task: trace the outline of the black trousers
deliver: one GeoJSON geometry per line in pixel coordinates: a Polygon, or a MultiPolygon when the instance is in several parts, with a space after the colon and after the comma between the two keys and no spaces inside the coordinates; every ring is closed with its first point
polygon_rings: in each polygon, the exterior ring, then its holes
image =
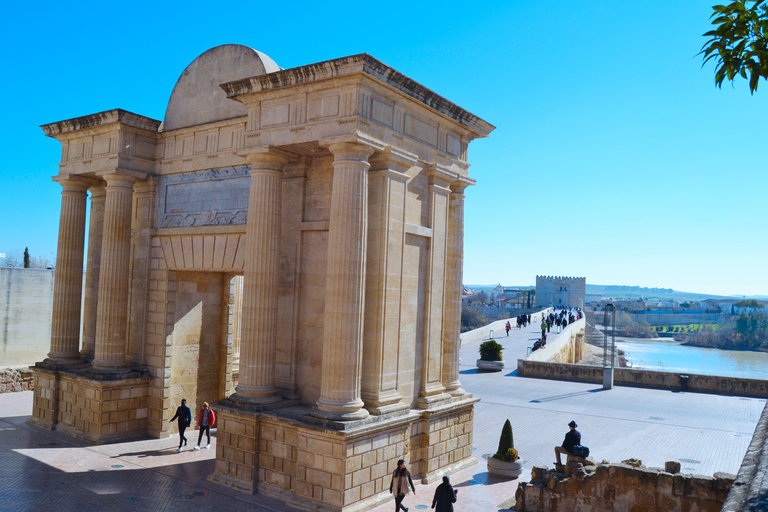
{"type": "Polygon", "coordinates": [[[405,495],[399,495],[395,497],[396,512],[399,512],[399,510],[407,510],[407,508],[402,505],[402,503],[405,497],[405,495]]]}
{"type": "Polygon", "coordinates": [[[202,438],[203,438],[203,434],[206,433],[207,435],[208,444],[210,444],[210,426],[201,426],[200,428],[198,441],[197,445],[200,446],[202,438]]]}
{"type": "Polygon", "coordinates": [[[182,425],[180,422],[179,426],[179,430],[180,442],[179,447],[180,449],[183,445],[187,440],[187,439],[184,434],[186,429],[186,425],[182,425]]]}

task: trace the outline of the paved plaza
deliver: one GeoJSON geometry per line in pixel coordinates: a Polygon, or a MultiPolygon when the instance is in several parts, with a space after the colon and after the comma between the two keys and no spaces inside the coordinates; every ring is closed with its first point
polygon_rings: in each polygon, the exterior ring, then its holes
{"type": "MultiPolygon", "coordinates": [[[[646,466],[662,467],[667,460],[680,460],[684,472],[711,475],[718,470],[736,474],[766,400],[760,399],[621,387],[604,392],[601,385],[516,377],[516,362],[536,338],[537,330],[532,327],[521,330],[513,329],[509,337],[496,333],[497,340],[503,344],[507,369],[499,373],[479,373],[475,370],[479,341],[462,347],[461,381],[464,389],[483,399],[475,406],[475,454],[478,464],[450,477],[459,492],[458,511],[502,511],[517,488],[518,481],[499,481],[487,475],[485,459],[495,451],[504,419],[511,419],[515,442],[524,463],[523,481],[528,480],[532,465],[551,465],[554,460],[553,447],[561,442],[571,418],[578,423],[583,443],[590,447],[594,459],[616,462],[629,458],[640,458],[646,466]]],[[[278,500],[245,494],[207,481],[206,476],[213,472],[216,440],[210,450],[192,451],[198,432],[186,431],[191,444],[181,453],[176,452],[177,437],[98,446],[25,424],[31,413],[32,392],[0,394],[0,510],[7,511],[221,511],[296,511],[278,500]]],[[[428,509],[436,484],[416,485],[417,495],[407,497],[405,504],[415,510],[428,509]]],[[[375,512],[391,511],[393,504],[390,500],[375,508],[375,512]]]]}

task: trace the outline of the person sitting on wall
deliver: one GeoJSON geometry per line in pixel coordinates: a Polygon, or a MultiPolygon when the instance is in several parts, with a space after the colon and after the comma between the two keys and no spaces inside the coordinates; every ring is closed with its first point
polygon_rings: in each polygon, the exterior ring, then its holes
{"type": "Polygon", "coordinates": [[[570,429],[566,434],[563,442],[561,446],[555,447],[555,452],[557,460],[556,463],[558,466],[562,465],[561,460],[561,454],[572,455],[574,450],[574,447],[581,444],[581,434],[576,430],[577,424],[572,420],[568,425],[570,429]]]}
{"type": "Polygon", "coordinates": [[[532,351],[535,351],[541,348],[541,342],[542,341],[538,340],[534,342],[532,349],[532,351]]]}

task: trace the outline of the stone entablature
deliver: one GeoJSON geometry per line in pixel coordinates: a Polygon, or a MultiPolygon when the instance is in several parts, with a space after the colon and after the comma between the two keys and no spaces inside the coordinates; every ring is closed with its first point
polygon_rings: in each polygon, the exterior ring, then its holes
{"type": "Polygon", "coordinates": [[[119,109],[43,126],[63,147],[58,180],[63,189],[51,350],[39,367],[34,423],[86,436],[97,443],[131,435],[167,436],[172,430],[169,420],[182,396],[194,411],[203,400],[221,404],[220,440],[237,438],[237,446],[259,446],[265,457],[250,457],[222,442],[217,453],[219,479],[250,490],[280,488],[302,504],[337,510],[361,508],[356,502],[384,492],[382,481],[358,479],[334,488],[343,498],[314,486],[308,495],[304,474],[269,470],[261,463],[277,456],[257,428],[241,430],[279,416],[298,433],[308,428],[295,414],[299,407],[313,428],[330,439],[365,437],[396,424],[410,432],[396,454],[409,459],[416,477],[428,478],[471,463],[472,408],[475,400],[460,388],[458,363],[464,190],[475,182],[468,175],[467,144],[493,130],[489,124],[365,54],[280,71],[264,54],[233,44],[206,51],[187,68],[174,89],[164,124],[119,109]],[[93,389],[96,403],[109,404],[116,392],[95,392],[106,386],[132,388],[136,374],[145,376],[146,417],[87,415],[93,422],[73,421],[69,409],[97,411],[100,404],[73,405],[71,389],[93,389]],[[89,236],[81,347],[80,340],[80,298],[85,228],[89,236]],[[90,225],[85,226],[88,191],[90,195],[90,225]],[[60,393],[57,382],[66,382],[67,393],[60,393]],[[115,419],[116,427],[100,428],[115,419]]]}

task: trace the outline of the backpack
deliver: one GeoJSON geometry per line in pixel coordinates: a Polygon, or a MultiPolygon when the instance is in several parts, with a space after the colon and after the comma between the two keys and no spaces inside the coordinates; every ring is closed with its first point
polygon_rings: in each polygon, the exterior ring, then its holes
{"type": "Polygon", "coordinates": [[[585,458],[589,457],[590,452],[588,447],[581,445],[575,445],[573,451],[573,455],[579,457],[585,458]]]}

